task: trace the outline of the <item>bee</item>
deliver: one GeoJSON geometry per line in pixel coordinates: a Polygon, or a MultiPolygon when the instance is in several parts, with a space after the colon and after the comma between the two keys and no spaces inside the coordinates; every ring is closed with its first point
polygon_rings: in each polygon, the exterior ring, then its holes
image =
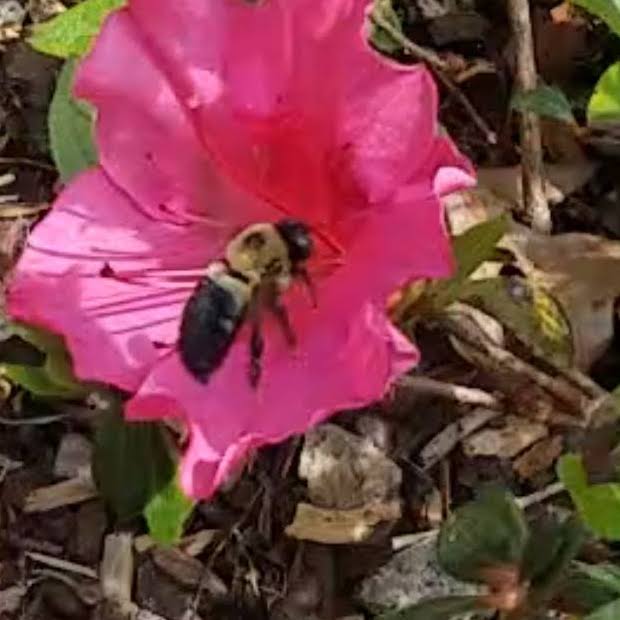
{"type": "Polygon", "coordinates": [[[209,264],[204,275],[198,283],[183,309],[178,345],[181,360],[187,371],[204,384],[223,362],[240,328],[247,321],[250,325],[248,380],[253,389],[257,387],[261,376],[261,360],[264,350],[264,341],[261,328],[261,315],[266,308],[277,320],[290,347],[294,347],[297,341],[286,309],[280,297],[297,277],[308,287],[314,306],[316,302],[313,286],[306,268],[306,263],[314,251],[314,243],[308,226],[299,220],[284,219],[274,223],[258,223],[249,226],[232,238],[225,250],[224,257],[209,264]]]}

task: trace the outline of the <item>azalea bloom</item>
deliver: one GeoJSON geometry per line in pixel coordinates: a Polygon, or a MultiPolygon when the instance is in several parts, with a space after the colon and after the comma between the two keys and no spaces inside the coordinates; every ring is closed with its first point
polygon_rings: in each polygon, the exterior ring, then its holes
{"type": "Polygon", "coordinates": [[[189,443],[182,462],[181,477],[185,491],[196,497],[209,497],[251,449],[299,434],[338,410],[363,406],[381,398],[393,381],[416,364],[418,352],[390,323],[384,310],[388,296],[410,279],[447,276],[453,267],[439,197],[472,184],[471,166],[437,130],[437,91],[426,68],[391,64],[368,46],[365,28],[366,0],[130,0],[127,7],[109,17],[92,51],[79,67],[75,94],[95,105],[100,166],[80,175],[61,193],[49,215],[34,229],[11,284],[8,302],[13,317],[64,335],[79,378],[109,383],[130,393],[125,415],[131,420],[178,418],[189,428],[189,443]],[[208,263],[221,256],[230,237],[250,223],[276,221],[289,215],[311,225],[317,248],[309,266],[319,295],[316,309],[301,286],[293,286],[284,297],[299,342],[292,351],[277,326],[266,320],[262,379],[256,391],[247,383],[248,332],[242,328],[224,363],[204,386],[184,369],[175,346],[184,305],[208,263]]]}

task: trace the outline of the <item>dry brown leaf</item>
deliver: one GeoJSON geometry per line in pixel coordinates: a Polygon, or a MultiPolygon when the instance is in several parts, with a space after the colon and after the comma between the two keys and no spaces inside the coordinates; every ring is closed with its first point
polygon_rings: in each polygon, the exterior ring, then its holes
{"type": "Polygon", "coordinates": [[[353,434],[334,424],[324,424],[307,433],[300,459],[299,474],[301,478],[307,480],[309,500],[317,506],[346,510],[397,497],[402,477],[400,468],[392,461],[368,439],[353,434]]]}
{"type": "Polygon", "coordinates": [[[344,544],[359,543],[369,538],[378,524],[385,521],[394,521],[400,518],[401,512],[401,506],[399,501],[395,500],[383,503],[373,503],[363,507],[349,510],[336,510],[320,508],[303,502],[298,504],[293,522],[286,529],[286,534],[293,538],[327,544],[344,544]]]}
{"type": "MultiPolygon", "coordinates": [[[[545,171],[546,176],[545,191],[548,201],[552,204],[557,204],[586,184],[596,170],[597,165],[587,160],[581,160],[576,162],[556,164],[545,164],[545,171]]],[[[513,166],[511,167],[479,168],[477,172],[479,186],[487,189],[513,204],[521,204],[522,188],[521,166],[513,166]]]]}
{"type": "Polygon", "coordinates": [[[551,467],[562,452],[563,446],[563,438],[559,434],[551,437],[543,439],[535,444],[514,461],[513,468],[521,478],[527,480],[533,478],[538,474],[545,471],[551,467]]]}
{"type": "Polygon", "coordinates": [[[568,233],[549,237],[536,234],[523,227],[515,226],[508,243],[516,255],[521,269],[534,281],[547,291],[561,306],[570,324],[575,354],[574,364],[581,369],[588,369],[609,345],[613,336],[613,321],[614,301],[620,294],[620,279],[617,274],[620,267],[620,242],[608,240],[598,236],[579,233],[568,233]]]}
{"type": "Polygon", "coordinates": [[[506,416],[503,427],[495,429],[486,429],[464,439],[462,443],[465,454],[470,457],[481,456],[495,456],[501,458],[512,458],[539,440],[547,436],[548,430],[545,425],[514,416],[506,416]]]}

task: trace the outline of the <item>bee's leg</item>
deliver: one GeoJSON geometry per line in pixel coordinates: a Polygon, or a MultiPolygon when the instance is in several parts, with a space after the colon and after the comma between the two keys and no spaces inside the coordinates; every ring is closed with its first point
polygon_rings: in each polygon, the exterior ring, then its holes
{"type": "Polygon", "coordinates": [[[305,267],[297,267],[296,271],[296,275],[298,275],[306,287],[310,298],[311,303],[314,308],[318,307],[318,302],[316,288],[312,279],[309,273],[305,267]]]}
{"type": "Polygon", "coordinates": [[[288,313],[286,308],[279,298],[274,296],[270,301],[269,308],[277,320],[281,328],[287,342],[290,347],[295,347],[297,343],[296,335],[291,325],[288,313]]]}
{"type": "Polygon", "coordinates": [[[259,301],[256,296],[250,303],[249,312],[249,318],[251,326],[250,345],[250,359],[248,373],[249,382],[252,388],[257,388],[262,372],[262,368],[261,361],[264,350],[264,341],[261,326],[261,310],[259,301]]]}

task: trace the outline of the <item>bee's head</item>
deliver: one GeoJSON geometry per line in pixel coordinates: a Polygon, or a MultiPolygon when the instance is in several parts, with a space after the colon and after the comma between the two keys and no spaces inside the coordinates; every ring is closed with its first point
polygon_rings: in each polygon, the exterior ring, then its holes
{"type": "Polygon", "coordinates": [[[309,227],[304,223],[298,220],[290,219],[284,219],[276,223],[276,228],[287,245],[290,260],[294,264],[306,261],[311,255],[314,248],[314,244],[309,227]]]}

